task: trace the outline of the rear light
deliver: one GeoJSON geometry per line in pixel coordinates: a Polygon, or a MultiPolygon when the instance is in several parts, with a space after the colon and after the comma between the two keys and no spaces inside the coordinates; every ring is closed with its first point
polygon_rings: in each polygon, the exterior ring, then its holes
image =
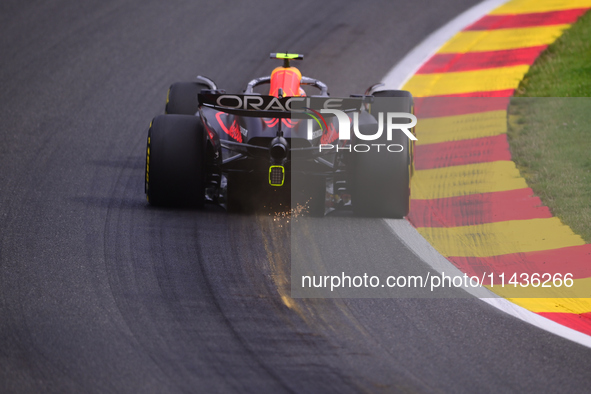
{"type": "Polygon", "coordinates": [[[283,186],[285,177],[285,171],[283,166],[275,165],[273,165],[269,167],[269,184],[272,186],[283,186]]]}

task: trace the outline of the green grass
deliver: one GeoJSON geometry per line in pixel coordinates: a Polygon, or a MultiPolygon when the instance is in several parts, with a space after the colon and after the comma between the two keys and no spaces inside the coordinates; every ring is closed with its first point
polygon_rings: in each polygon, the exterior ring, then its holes
{"type": "Polygon", "coordinates": [[[516,92],[516,96],[521,97],[591,97],[591,12],[587,12],[568,30],[554,43],[547,48],[536,61],[521,83],[516,92]]]}
{"type": "Polygon", "coordinates": [[[540,56],[521,83],[509,108],[509,141],[513,158],[529,185],[550,209],[552,213],[568,225],[587,242],[591,244],[591,97],[591,71],[591,12],[589,12],[540,56]]]}

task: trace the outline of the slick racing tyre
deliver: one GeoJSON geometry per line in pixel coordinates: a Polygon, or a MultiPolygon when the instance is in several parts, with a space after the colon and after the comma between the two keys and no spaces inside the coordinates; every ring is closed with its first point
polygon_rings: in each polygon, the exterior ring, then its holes
{"type": "Polygon", "coordinates": [[[410,105],[412,105],[412,95],[410,92],[403,90],[385,90],[381,91],[377,91],[372,94],[375,97],[397,97],[406,98],[410,99],[410,105]]]}
{"type": "MultiPolygon", "coordinates": [[[[372,109],[373,113],[379,113],[379,111],[402,112],[410,113],[414,114],[414,100],[412,95],[410,92],[402,90],[386,90],[382,91],[373,92],[373,96],[381,100],[376,105],[372,105],[372,109]],[[386,108],[382,108],[382,98],[394,98],[394,99],[385,99],[386,108]]],[[[414,143],[410,141],[408,150],[410,163],[410,177],[412,178],[414,171],[414,143]]]]}
{"type": "Polygon", "coordinates": [[[167,101],[165,109],[165,114],[194,115],[197,113],[199,105],[198,96],[202,89],[206,89],[209,87],[196,82],[184,82],[182,83],[175,83],[170,86],[167,97],[167,101]]]}
{"type": "MultiPolygon", "coordinates": [[[[350,177],[353,209],[357,215],[371,217],[402,218],[408,214],[410,206],[410,183],[413,167],[412,153],[413,145],[411,140],[400,130],[394,130],[392,134],[392,140],[386,140],[385,124],[381,139],[370,141],[374,144],[384,144],[379,152],[375,150],[368,152],[353,152],[351,159],[352,168],[350,177]]],[[[383,91],[374,93],[375,97],[386,98],[373,103],[370,110],[376,117],[378,113],[397,112],[412,113],[412,96],[406,91],[383,91]]],[[[377,130],[377,124],[360,125],[361,134],[374,134],[377,130]]],[[[399,123],[405,123],[409,119],[401,119],[399,123]]]]}
{"type": "Polygon", "coordinates": [[[145,189],[149,203],[156,206],[177,207],[202,207],[205,199],[206,169],[206,138],[204,129],[200,118],[195,116],[179,115],[161,115],[154,118],[148,133],[145,189]]]}

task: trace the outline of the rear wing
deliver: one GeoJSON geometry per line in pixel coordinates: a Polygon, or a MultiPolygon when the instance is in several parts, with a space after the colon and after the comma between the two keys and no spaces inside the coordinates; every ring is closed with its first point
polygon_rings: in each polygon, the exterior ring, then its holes
{"type": "Polygon", "coordinates": [[[308,118],[308,112],[312,109],[319,109],[323,108],[340,110],[344,112],[359,112],[364,104],[370,97],[331,98],[325,97],[280,97],[252,94],[246,94],[240,95],[220,93],[208,93],[203,91],[198,95],[199,101],[199,105],[205,107],[240,116],[252,117],[275,118],[308,118]]]}

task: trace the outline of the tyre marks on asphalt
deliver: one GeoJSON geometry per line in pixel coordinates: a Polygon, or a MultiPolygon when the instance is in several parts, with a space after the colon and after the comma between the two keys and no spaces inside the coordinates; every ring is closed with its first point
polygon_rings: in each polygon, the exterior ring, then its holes
{"type": "Polygon", "coordinates": [[[511,160],[507,136],[507,106],[514,90],[540,53],[591,7],[591,0],[513,0],[497,8],[456,35],[422,66],[404,87],[417,96],[416,111],[421,120],[417,126],[416,173],[412,187],[413,200],[409,220],[434,247],[460,269],[470,275],[505,274],[505,283],[514,273],[573,273],[572,288],[556,287],[546,294],[553,298],[527,298],[533,291],[531,287],[512,289],[489,288],[520,306],[573,329],[591,335],[591,300],[585,293],[591,286],[591,247],[550,212],[532,192],[511,160]]]}

